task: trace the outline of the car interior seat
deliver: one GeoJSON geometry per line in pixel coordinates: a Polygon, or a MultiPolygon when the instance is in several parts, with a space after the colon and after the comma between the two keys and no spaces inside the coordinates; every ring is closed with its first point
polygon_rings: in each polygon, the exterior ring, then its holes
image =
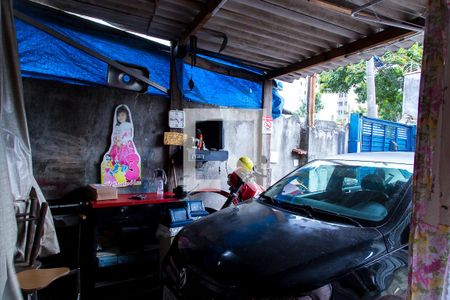
{"type": "Polygon", "coordinates": [[[361,187],[363,191],[377,191],[383,193],[384,193],[386,188],[383,180],[380,175],[376,174],[369,174],[364,177],[361,181],[361,187]]]}
{"type": "Polygon", "coordinates": [[[353,209],[363,212],[369,213],[375,217],[380,220],[384,219],[388,212],[386,207],[389,197],[385,193],[386,188],[383,178],[378,174],[370,174],[361,179],[361,186],[362,190],[355,193],[351,199],[351,203],[346,204],[353,209]]]}
{"type": "Polygon", "coordinates": [[[388,184],[386,187],[385,193],[390,196],[393,197],[394,197],[402,191],[407,182],[405,181],[399,180],[394,183],[388,184]]]}
{"type": "Polygon", "coordinates": [[[343,179],[343,177],[339,176],[332,176],[329,181],[326,188],[325,193],[325,199],[327,199],[327,202],[332,203],[340,202],[342,197],[343,179]]]}
{"type": "Polygon", "coordinates": [[[378,203],[383,205],[388,201],[388,197],[385,193],[386,187],[384,181],[380,175],[376,174],[369,174],[364,177],[361,181],[361,186],[362,190],[354,193],[353,195],[345,205],[349,207],[356,208],[368,203],[378,203]]]}

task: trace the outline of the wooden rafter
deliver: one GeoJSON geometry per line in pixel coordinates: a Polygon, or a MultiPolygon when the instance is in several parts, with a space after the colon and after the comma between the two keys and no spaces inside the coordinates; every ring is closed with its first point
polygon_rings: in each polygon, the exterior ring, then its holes
{"type": "Polygon", "coordinates": [[[211,0],[207,2],[207,3],[205,8],[199,12],[195,18],[183,34],[180,39],[182,41],[186,41],[189,37],[189,36],[193,35],[201,29],[206,23],[209,19],[215,15],[226,2],[228,0],[211,0]]]}
{"type": "Polygon", "coordinates": [[[379,46],[383,44],[402,39],[414,34],[416,34],[416,32],[404,29],[392,27],[353,42],[329,51],[295,63],[290,65],[268,73],[267,78],[271,79],[285,75],[293,72],[297,72],[325,62],[351,55],[360,52],[379,46]]]}
{"type": "MultiPolygon", "coordinates": [[[[263,77],[251,72],[236,67],[228,66],[212,61],[204,59],[200,57],[197,57],[195,66],[204,69],[217,73],[225,75],[239,78],[244,79],[255,82],[262,83],[263,81],[263,77]]],[[[190,64],[190,58],[189,56],[184,59],[185,64],[190,64]]]]}

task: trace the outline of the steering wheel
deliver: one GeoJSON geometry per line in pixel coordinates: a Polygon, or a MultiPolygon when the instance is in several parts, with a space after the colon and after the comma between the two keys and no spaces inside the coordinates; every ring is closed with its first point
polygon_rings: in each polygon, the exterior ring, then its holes
{"type": "Polygon", "coordinates": [[[310,192],[308,188],[309,187],[307,187],[303,184],[299,182],[298,185],[298,186],[303,187],[301,188],[305,191],[303,192],[308,192],[309,193],[310,192]]]}

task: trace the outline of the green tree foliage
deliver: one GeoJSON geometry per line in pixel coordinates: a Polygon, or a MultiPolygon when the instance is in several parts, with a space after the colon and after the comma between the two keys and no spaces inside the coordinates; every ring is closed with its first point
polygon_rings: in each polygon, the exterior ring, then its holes
{"type": "Polygon", "coordinates": [[[317,113],[321,111],[324,107],[323,101],[322,98],[322,94],[321,92],[317,92],[315,95],[315,112],[317,113]]]}
{"type": "MultiPolygon", "coordinates": [[[[317,92],[315,96],[315,112],[317,113],[321,111],[324,107],[323,101],[321,96],[322,96],[321,92],[317,92]]],[[[300,106],[297,111],[294,112],[294,114],[299,116],[302,117],[306,117],[307,115],[307,103],[302,101],[300,106]]]]}
{"type": "MultiPolygon", "coordinates": [[[[376,92],[376,101],[379,111],[379,115],[382,119],[396,121],[400,120],[402,109],[403,85],[404,75],[409,72],[415,71],[420,69],[423,51],[422,45],[416,43],[410,49],[400,49],[394,52],[386,52],[380,59],[382,63],[377,69],[375,78],[376,92]]],[[[320,91],[327,93],[348,93],[353,87],[359,103],[365,103],[367,99],[367,89],[365,60],[361,62],[327,72],[323,72],[320,76],[320,91]]]]}

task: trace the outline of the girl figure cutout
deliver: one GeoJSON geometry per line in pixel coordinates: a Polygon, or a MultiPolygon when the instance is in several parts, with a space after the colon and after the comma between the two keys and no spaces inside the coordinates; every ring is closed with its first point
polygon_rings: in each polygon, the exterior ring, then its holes
{"type": "Polygon", "coordinates": [[[130,185],[137,185],[141,184],[141,161],[133,140],[134,134],[134,129],[130,111],[128,106],[122,104],[116,107],[113,120],[113,129],[111,137],[111,145],[109,149],[105,154],[101,166],[101,183],[117,187],[122,187],[130,185]]]}

